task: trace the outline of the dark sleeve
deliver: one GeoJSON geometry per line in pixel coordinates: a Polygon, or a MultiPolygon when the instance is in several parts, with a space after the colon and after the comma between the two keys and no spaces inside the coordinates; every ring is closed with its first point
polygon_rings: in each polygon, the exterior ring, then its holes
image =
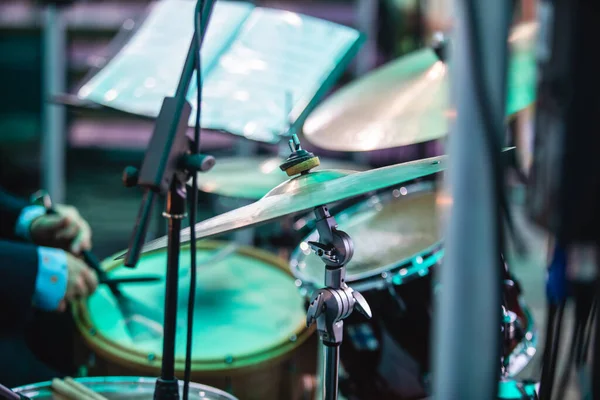
{"type": "Polygon", "coordinates": [[[38,257],[37,246],[24,243],[0,240],[0,308],[3,315],[10,314],[21,318],[31,310],[36,281],[38,270],[38,257]]]}
{"type": "Polygon", "coordinates": [[[11,195],[0,187],[0,238],[7,239],[16,240],[15,233],[16,222],[23,208],[29,205],[26,201],[11,195]]]}

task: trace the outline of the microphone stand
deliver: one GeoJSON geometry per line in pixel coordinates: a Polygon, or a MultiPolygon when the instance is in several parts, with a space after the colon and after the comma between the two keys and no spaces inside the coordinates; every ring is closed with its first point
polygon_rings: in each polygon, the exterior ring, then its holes
{"type": "MultiPolygon", "coordinates": [[[[167,271],[166,276],[163,351],[160,377],[157,380],[154,395],[154,400],[179,400],[179,385],[175,375],[175,347],[178,298],[178,282],[181,222],[185,215],[186,183],[191,175],[210,170],[215,162],[214,157],[191,152],[192,147],[197,145],[189,140],[186,134],[192,108],[186,98],[195,67],[196,56],[200,50],[201,41],[196,40],[197,34],[203,40],[208,23],[202,23],[202,32],[194,32],[174,97],[165,97],[155,124],[154,130],[140,170],[133,167],[126,167],[123,178],[126,187],[140,186],[145,190],[134,230],[125,259],[125,266],[133,268],[138,262],[146,234],[149,219],[156,193],[167,194],[166,211],[162,214],[169,220],[168,225],[167,271]]],[[[215,1],[208,1],[202,13],[202,20],[207,22],[214,6],[215,1]]]]}

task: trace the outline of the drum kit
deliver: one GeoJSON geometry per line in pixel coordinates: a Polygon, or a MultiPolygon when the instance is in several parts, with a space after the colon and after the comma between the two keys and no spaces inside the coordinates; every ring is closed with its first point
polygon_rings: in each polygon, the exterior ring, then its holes
{"type": "MultiPolygon", "coordinates": [[[[431,353],[430,340],[434,298],[440,287],[434,272],[441,267],[445,248],[439,230],[441,215],[452,201],[437,191],[435,177],[447,167],[445,155],[359,172],[342,164],[320,163],[318,156],[302,148],[297,135],[288,130],[290,156],[218,159],[214,170],[198,176],[201,191],[255,202],[210,218],[180,231],[179,293],[175,323],[174,369],[177,376],[183,376],[185,356],[186,301],[190,284],[189,245],[192,229],[199,241],[197,251],[197,294],[194,309],[194,343],[191,360],[191,380],[211,385],[190,384],[190,398],[223,399],[416,399],[430,396],[431,353]],[[313,221],[295,234],[305,237],[293,245],[289,261],[255,247],[213,240],[217,236],[298,215],[313,221]],[[315,330],[322,343],[315,341],[315,330]]],[[[386,65],[335,93],[309,114],[303,128],[304,137],[314,145],[336,151],[368,151],[407,145],[443,138],[452,112],[446,107],[446,66],[433,50],[425,49],[386,65]]],[[[88,373],[97,376],[137,376],[112,378],[81,378],[79,382],[112,399],[147,399],[153,394],[155,379],[137,378],[160,373],[164,337],[165,281],[119,286],[120,296],[101,286],[93,296],[74,305],[74,315],[82,340],[77,344],[88,373]]],[[[503,262],[503,319],[502,376],[499,398],[522,398],[531,389],[511,380],[535,355],[536,333],[534,322],[508,265],[503,262]]],[[[508,105],[509,115],[532,103],[535,80],[522,78],[534,69],[533,48],[535,25],[515,27],[509,40],[513,51],[508,105]]],[[[135,274],[165,275],[170,238],[163,237],[144,244],[135,274]]],[[[84,85],[86,98],[112,102],[105,94],[114,89],[109,80],[115,77],[115,69],[103,79],[96,77],[91,85],[84,85]]],[[[134,272],[124,266],[124,252],[104,260],[103,267],[111,278],[125,278],[134,272]]],[[[47,384],[38,384],[16,389],[18,393],[38,399],[52,398],[47,384]]],[[[292,25],[302,18],[295,13],[281,14],[292,25]]],[[[127,111],[136,112],[135,95],[127,100],[127,111]]],[[[121,85],[119,91],[135,90],[121,85]]]]}

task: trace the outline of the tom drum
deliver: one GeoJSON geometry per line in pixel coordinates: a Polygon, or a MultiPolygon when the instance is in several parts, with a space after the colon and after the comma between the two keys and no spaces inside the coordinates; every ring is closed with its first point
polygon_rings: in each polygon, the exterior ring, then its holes
{"type": "MultiPolygon", "coordinates": [[[[296,383],[302,379],[294,375],[293,364],[298,347],[313,333],[306,328],[304,300],[299,293],[285,262],[269,253],[250,247],[233,247],[225,242],[204,242],[199,243],[196,299],[194,319],[192,370],[192,381],[201,382],[223,389],[242,399],[292,399],[297,391],[296,383]]],[[[101,376],[122,375],[141,375],[158,376],[160,371],[163,338],[164,282],[121,285],[122,296],[116,297],[105,287],[101,286],[87,301],[77,304],[74,311],[77,325],[88,353],[85,362],[91,375],[101,376]]],[[[187,316],[187,301],[189,290],[189,248],[184,246],[180,258],[179,308],[177,318],[176,347],[176,374],[183,377],[187,316]]],[[[119,277],[134,274],[165,274],[167,251],[160,250],[143,255],[135,270],[122,267],[122,261],[105,261],[104,266],[111,276],[119,277]]]]}

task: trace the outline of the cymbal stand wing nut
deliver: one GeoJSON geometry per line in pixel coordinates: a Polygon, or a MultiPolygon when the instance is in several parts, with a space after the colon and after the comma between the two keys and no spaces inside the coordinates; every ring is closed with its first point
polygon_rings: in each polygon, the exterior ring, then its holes
{"type": "MultiPolygon", "coordinates": [[[[343,337],[343,320],[351,315],[354,309],[358,310],[362,314],[369,318],[372,316],[370,308],[363,296],[345,284],[340,289],[324,288],[319,290],[313,294],[307,314],[307,326],[311,325],[316,321],[318,330],[320,337],[324,344],[329,345],[338,345],[342,343],[343,337]]],[[[326,273],[335,272],[328,270],[326,273]]]]}

